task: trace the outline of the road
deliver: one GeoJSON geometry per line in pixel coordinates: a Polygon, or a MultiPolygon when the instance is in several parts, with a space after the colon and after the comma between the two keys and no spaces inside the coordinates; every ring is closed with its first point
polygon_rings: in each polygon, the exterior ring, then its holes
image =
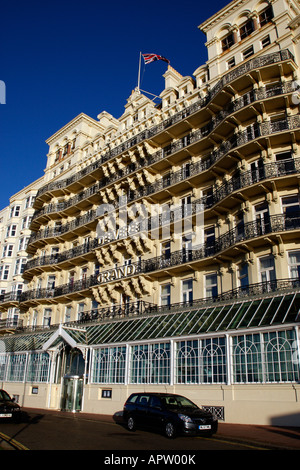
{"type": "Polygon", "coordinates": [[[183,452],[187,455],[192,455],[192,451],[211,450],[258,450],[259,446],[250,446],[227,441],[216,434],[212,438],[196,437],[180,437],[170,440],[157,433],[138,430],[132,433],[120,424],[103,420],[79,417],[75,414],[49,414],[42,412],[38,413],[34,412],[29,413],[26,421],[19,423],[0,422],[0,436],[4,434],[17,441],[30,450],[104,450],[103,456],[112,459],[112,451],[118,451],[120,455],[138,451],[164,451],[183,452]]]}

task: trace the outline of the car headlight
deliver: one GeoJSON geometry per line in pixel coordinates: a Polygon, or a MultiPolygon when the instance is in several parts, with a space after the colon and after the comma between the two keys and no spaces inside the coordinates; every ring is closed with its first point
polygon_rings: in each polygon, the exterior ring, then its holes
{"type": "Polygon", "coordinates": [[[189,416],[182,414],[178,414],[178,417],[182,420],[187,423],[191,423],[193,422],[191,418],[189,416]]]}

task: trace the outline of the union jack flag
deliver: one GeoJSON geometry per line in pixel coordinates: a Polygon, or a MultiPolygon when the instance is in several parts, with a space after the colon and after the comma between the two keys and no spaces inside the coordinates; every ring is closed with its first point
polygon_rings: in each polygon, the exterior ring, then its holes
{"type": "Polygon", "coordinates": [[[168,64],[170,63],[169,60],[162,56],[157,54],[149,53],[151,54],[142,54],[144,59],[145,63],[146,64],[150,63],[154,61],[161,60],[167,62],[168,64]]]}

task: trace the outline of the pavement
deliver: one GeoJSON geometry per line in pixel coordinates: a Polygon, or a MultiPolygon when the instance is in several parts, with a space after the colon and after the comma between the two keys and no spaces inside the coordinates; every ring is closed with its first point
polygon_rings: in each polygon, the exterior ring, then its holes
{"type": "MultiPolygon", "coordinates": [[[[272,450],[300,450],[300,427],[285,427],[261,425],[232,424],[219,421],[218,433],[212,437],[222,440],[231,441],[245,444],[256,447],[265,448],[272,450]]],[[[76,419],[95,420],[110,422],[122,423],[122,417],[120,413],[113,416],[100,414],[78,413],[75,414],[66,412],[40,409],[23,408],[24,411],[31,414],[34,413],[54,414],[66,417],[71,417],[76,419]]]]}

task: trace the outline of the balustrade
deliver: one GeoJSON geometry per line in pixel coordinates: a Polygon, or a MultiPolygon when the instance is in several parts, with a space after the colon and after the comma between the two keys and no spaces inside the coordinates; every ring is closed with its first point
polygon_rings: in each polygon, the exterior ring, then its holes
{"type": "MultiPolygon", "coordinates": [[[[199,199],[192,203],[193,207],[192,213],[194,214],[196,206],[200,204],[206,209],[210,208],[235,191],[269,178],[274,178],[288,175],[298,173],[300,169],[300,158],[296,158],[266,164],[262,164],[261,168],[254,170],[250,170],[243,172],[238,172],[225,183],[220,186],[213,186],[212,194],[199,199]]],[[[190,165],[188,173],[182,169],[169,175],[168,180],[160,180],[152,184],[135,191],[131,191],[122,199],[123,203],[130,203],[137,199],[148,196],[163,189],[197,175],[203,170],[203,162],[200,161],[190,165]]],[[[32,233],[29,240],[29,244],[43,238],[57,237],[91,221],[96,217],[96,211],[91,210],[89,213],[79,217],[73,221],[58,227],[48,228],[32,233]]],[[[112,201],[110,204],[116,208],[120,207],[119,201],[112,201]]]]}
{"type": "MultiPolygon", "coordinates": [[[[300,127],[300,115],[294,115],[280,121],[250,125],[245,130],[230,137],[227,141],[222,143],[218,149],[205,156],[200,161],[190,165],[189,178],[202,172],[207,170],[228,152],[238,146],[246,144],[259,137],[286,130],[292,130],[300,127]]],[[[35,212],[33,220],[42,215],[62,211],[89,197],[106,186],[108,182],[113,182],[119,179],[121,173],[125,175],[126,169],[109,178],[105,178],[96,184],[65,202],[57,204],[50,204],[42,209],[35,212]]],[[[166,187],[179,183],[187,178],[186,174],[183,170],[179,170],[170,174],[168,180],[163,179],[159,180],[152,184],[140,187],[137,191],[128,191],[127,198],[127,202],[131,202],[138,198],[147,196],[161,190],[166,187]]],[[[141,163],[135,165],[135,170],[151,164],[157,161],[157,156],[161,159],[174,153],[202,139],[204,133],[199,129],[189,135],[189,138],[183,138],[170,145],[166,150],[160,150],[146,160],[141,163]]],[[[119,206],[119,202],[114,200],[109,202],[116,208],[119,206]]]]}
{"type": "MultiPolygon", "coordinates": [[[[238,78],[245,73],[260,67],[287,60],[294,59],[289,50],[283,50],[274,53],[252,59],[246,62],[234,70],[229,72],[208,92],[206,97],[201,99],[157,125],[148,130],[143,131],[136,136],[108,151],[95,162],[68,178],[55,182],[51,182],[39,189],[36,198],[37,199],[45,193],[52,190],[65,188],[101,167],[102,164],[128,150],[139,143],[151,138],[178,122],[197,112],[208,105],[211,100],[228,84],[238,78]]],[[[226,110],[221,112],[215,123],[216,125],[224,119],[227,115],[256,100],[258,100],[286,92],[290,92],[292,84],[287,83],[282,85],[277,85],[271,89],[262,88],[252,93],[248,93],[244,96],[235,101],[235,105],[230,104],[226,110]]],[[[161,154],[158,151],[156,158],[161,154]]]]}
{"type": "MultiPolygon", "coordinates": [[[[168,255],[163,255],[148,259],[139,261],[132,263],[133,268],[131,272],[135,275],[149,273],[159,270],[169,268],[183,264],[201,260],[219,253],[243,241],[274,233],[300,229],[300,212],[292,212],[288,214],[279,214],[271,216],[263,222],[259,219],[251,222],[246,223],[241,227],[236,227],[217,238],[210,244],[204,244],[196,246],[189,250],[184,249],[172,252],[168,255]]],[[[34,299],[60,296],[86,289],[99,284],[98,275],[93,275],[84,279],[52,288],[54,289],[45,289],[33,290],[22,293],[20,297],[23,301],[34,299]]],[[[106,271],[101,271],[102,279],[109,279],[109,276],[102,276],[106,271]]]]}

